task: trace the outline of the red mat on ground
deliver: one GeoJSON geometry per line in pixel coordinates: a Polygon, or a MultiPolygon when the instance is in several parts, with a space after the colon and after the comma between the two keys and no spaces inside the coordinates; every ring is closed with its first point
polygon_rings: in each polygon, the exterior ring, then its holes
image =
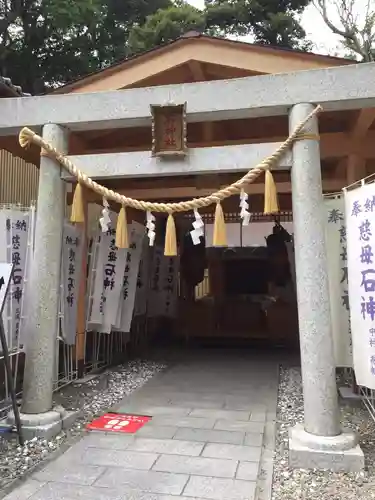
{"type": "Polygon", "coordinates": [[[148,416],[142,416],[123,414],[114,414],[110,413],[102,416],[88,424],[86,428],[89,430],[103,431],[108,432],[112,432],[135,433],[145,424],[152,418],[148,416]]]}

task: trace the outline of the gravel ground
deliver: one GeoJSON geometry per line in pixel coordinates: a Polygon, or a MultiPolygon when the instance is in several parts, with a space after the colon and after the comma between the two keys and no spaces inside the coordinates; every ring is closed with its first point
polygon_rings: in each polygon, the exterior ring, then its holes
{"type": "Polygon", "coordinates": [[[61,404],[67,409],[82,409],[82,417],[77,420],[71,429],[62,432],[52,440],[48,441],[38,438],[25,443],[23,447],[19,446],[16,439],[6,441],[0,438],[0,496],[2,489],[14,480],[21,477],[43,460],[48,458],[52,452],[57,451],[60,446],[67,445],[79,437],[85,429],[85,425],[97,415],[102,413],[136,389],[143,385],[158,372],[165,368],[165,365],[159,362],[139,360],[135,360],[120,366],[86,383],[80,384],[75,383],[55,394],[55,404],[61,404]]]}
{"type": "Polygon", "coordinates": [[[277,437],[272,500],[368,500],[375,499],[375,425],[365,408],[359,407],[354,407],[341,404],[341,412],[343,425],[354,429],[359,433],[361,446],[365,454],[366,460],[366,471],[359,473],[333,473],[329,471],[309,471],[302,469],[293,470],[288,467],[288,429],[296,423],[303,421],[303,406],[301,373],[299,368],[293,367],[282,367],[280,373],[277,427],[277,437]]]}

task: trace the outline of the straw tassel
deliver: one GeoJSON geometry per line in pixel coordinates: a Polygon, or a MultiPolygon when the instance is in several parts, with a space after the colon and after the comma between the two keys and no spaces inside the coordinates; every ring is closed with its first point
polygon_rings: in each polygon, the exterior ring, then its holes
{"type": "Polygon", "coordinates": [[[85,220],[85,215],[83,193],[83,188],[79,182],[75,188],[73,200],[70,220],[74,223],[83,223],[85,220]]]}
{"type": "Polygon", "coordinates": [[[277,192],[276,185],[271,171],[267,169],[265,173],[265,186],[264,209],[264,214],[271,214],[279,212],[279,208],[277,192]]]}
{"type": "Polygon", "coordinates": [[[20,131],[19,136],[19,143],[22,148],[26,148],[27,149],[31,144],[33,140],[33,138],[36,134],[32,131],[26,127],[25,127],[20,131]]]}
{"type": "Polygon", "coordinates": [[[223,210],[220,202],[216,203],[215,216],[214,224],[213,243],[213,247],[223,247],[227,246],[226,228],[225,224],[225,220],[223,210]]]}
{"type": "Polygon", "coordinates": [[[117,222],[116,231],[116,237],[115,244],[117,248],[121,248],[125,249],[129,248],[129,242],[128,233],[127,220],[126,209],[123,205],[120,210],[117,222]]]}
{"type": "Polygon", "coordinates": [[[177,246],[176,229],[173,214],[169,214],[168,217],[166,226],[165,243],[164,256],[177,256],[177,246]]]}

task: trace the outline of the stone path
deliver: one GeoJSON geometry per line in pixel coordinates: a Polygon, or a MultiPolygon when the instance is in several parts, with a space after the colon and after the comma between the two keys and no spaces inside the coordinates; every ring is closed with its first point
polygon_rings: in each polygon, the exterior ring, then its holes
{"type": "Polygon", "coordinates": [[[143,387],[127,398],[115,409],[119,412],[152,415],[152,420],[134,435],[90,433],[61,456],[36,473],[22,486],[7,496],[6,500],[176,500],[194,499],[221,500],[269,500],[271,495],[272,471],[278,377],[277,361],[257,352],[211,351],[190,351],[174,359],[168,370],[158,375],[143,387]]]}

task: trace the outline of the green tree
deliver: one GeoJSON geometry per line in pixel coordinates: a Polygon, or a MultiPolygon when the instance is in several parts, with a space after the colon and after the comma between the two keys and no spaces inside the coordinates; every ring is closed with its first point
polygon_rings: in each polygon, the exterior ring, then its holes
{"type": "Polygon", "coordinates": [[[255,42],[293,48],[306,48],[305,34],[298,21],[298,16],[310,0],[220,0],[206,0],[204,10],[195,9],[184,0],[0,0],[0,75],[9,77],[26,91],[36,94],[94,72],[128,56],[176,39],[187,31],[194,30],[217,36],[232,36],[251,35],[255,42]]]}
{"type": "Polygon", "coordinates": [[[193,30],[201,32],[205,30],[206,26],[206,20],[204,14],[199,10],[188,4],[180,3],[180,6],[175,5],[165,9],[160,9],[154,14],[148,16],[144,24],[139,24],[133,27],[129,37],[129,47],[132,53],[141,52],[171,41],[176,39],[185,33],[193,30]]]}
{"type": "Polygon", "coordinates": [[[134,24],[144,23],[147,17],[161,8],[165,8],[172,4],[170,0],[0,0],[0,75],[11,77],[15,84],[22,86],[25,92],[40,93],[51,87],[67,82],[102,68],[129,54],[128,43],[129,34],[134,24]]]}
{"type": "Polygon", "coordinates": [[[204,11],[199,10],[188,4],[183,0],[179,0],[177,5],[157,11],[149,16],[144,24],[139,24],[134,26],[129,38],[129,45],[132,52],[139,52],[170,41],[190,30],[195,30],[207,34],[217,36],[242,36],[249,35],[257,43],[293,48],[307,49],[311,47],[310,43],[306,40],[306,34],[299,22],[299,16],[310,0],[280,0],[276,2],[272,0],[206,0],[204,11]]]}

